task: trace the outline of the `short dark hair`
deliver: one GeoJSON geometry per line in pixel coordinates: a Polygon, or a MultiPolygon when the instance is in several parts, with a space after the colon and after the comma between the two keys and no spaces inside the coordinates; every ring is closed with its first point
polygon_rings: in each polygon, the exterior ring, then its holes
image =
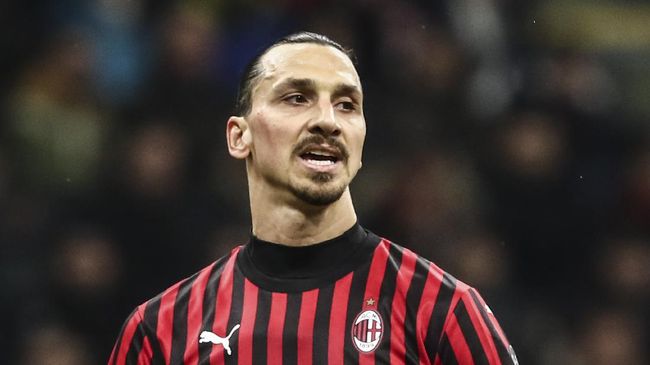
{"type": "Polygon", "coordinates": [[[315,33],[303,32],[294,33],[281,38],[257,54],[245,68],[239,83],[235,108],[235,115],[242,116],[248,115],[252,108],[252,91],[258,77],[262,74],[263,70],[260,66],[260,60],[269,50],[280,45],[289,44],[312,43],[332,47],[347,55],[354,64],[355,60],[352,50],[345,48],[338,43],[323,35],[315,33]]]}

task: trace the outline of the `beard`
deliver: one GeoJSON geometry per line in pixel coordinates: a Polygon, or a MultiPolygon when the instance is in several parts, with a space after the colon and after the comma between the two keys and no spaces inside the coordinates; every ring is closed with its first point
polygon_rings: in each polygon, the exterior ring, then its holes
{"type": "MultiPolygon", "coordinates": [[[[347,187],[347,184],[342,182],[338,183],[333,181],[334,175],[323,172],[317,172],[309,176],[309,182],[305,183],[290,183],[289,188],[294,195],[301,200],[309,204],[316,206],[325,206],[333,203],[340,199],[347,187]]],[[[327,144],[336,148],[339,152],[342,162],[347,165],[347,161],[349,157],[349,153],[345,145],[340,142],[337,138],[331,137],[324,137],[321,135],[312,135],[303,139],[293,148],[293,156],[299,156],[310,147],[314,145],[318,145],[327,144]]]]}
{"type": "Polygon", "coordinates": [[[295,196],[306,203],[317,206],[325,206],[333,203],[339,200],[345,191],[347,186],[346,184],[338,184],[332,183],[332,175],[325,173],[316,173],[310,177],[311,184],[300,185],[292,184],[290,185],[290,189],[295,196]]]}

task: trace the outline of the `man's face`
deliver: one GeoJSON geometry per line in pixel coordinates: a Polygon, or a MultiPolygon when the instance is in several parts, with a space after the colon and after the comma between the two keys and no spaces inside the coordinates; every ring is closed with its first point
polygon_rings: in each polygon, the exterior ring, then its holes
{"type": "Polygon", "coordinates": [[[363,97],[359,78],[353,65],[347,56],[333,47],[307,43],[281,45],[271,49],[261,59],[262,74],[259,83],[253,88],[251,113],[246,117],[250,134],[250,154],[248,158],[249,178],[261,179],[265,185],[275,191],[314,205],[327,205],[339,199],[361,166],[361,158],[366,129],[362,106],[363,97]]]}

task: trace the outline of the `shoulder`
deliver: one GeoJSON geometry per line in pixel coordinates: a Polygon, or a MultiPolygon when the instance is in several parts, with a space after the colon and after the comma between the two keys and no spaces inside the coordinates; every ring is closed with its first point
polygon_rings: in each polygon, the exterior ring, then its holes
{"type": "Polygon", "coordinates": [[[408,295],[421,309],[430,310],[437,305],[438,309],[447,308],[438,320],[446,321],[447,315],[455,309],[460,301],[473,305],[485,305],[476,289],[462,281],[430,260],[401,245],[384,238],[378,246],[375,255],[386,255],[386,272],[395,277],[395,285],[404,296],[408,295]]]}
{"type": "Polygon", "coordinates": [[[144,323],[154,328],[161,325],[160,321],[168,319],[171,321],[174,317],[174,311],[178,308],[188,306],[190,302],[203,302],[205,297],[217,292],[222,276],[226,275],[231,276],[234,269],[234,262],[242,246],[237,246],[230,253],[222,257],[190,276],[181,280],[147,301],[141,304],[136,308],[135,313],[139,315],[144,323]]]}
{"type": "Polygon", "coordinates": [[[387,258],[389,268],[405,274],[411,274],[412,278],[418,280],[426,280],[430,285],[441,286],[447,289],[457,291],[468,291],[470,287],[456,278],[451,274],[432,261],[401,245],[385,238],[382,238],[377,250],[383,251],[387,258]]]}
{"type": "Polygon", "coordinates": [[[476,289],[453,276],[431,261],[400,245],[383,238],[377,248],[375,256],[383,254],[386,258],[386,271],[392,271],[395,278],[396,293],[415,314],[416,328],[425,349],[432,358],[449,359],[459,360],[455,363],[471,363],[470,357],[475,356],[491,363],[516,364],[517,360],[513,350],[492,311],[476,289]],[[450,344],[464,344],[460,349],[450,344]]]}

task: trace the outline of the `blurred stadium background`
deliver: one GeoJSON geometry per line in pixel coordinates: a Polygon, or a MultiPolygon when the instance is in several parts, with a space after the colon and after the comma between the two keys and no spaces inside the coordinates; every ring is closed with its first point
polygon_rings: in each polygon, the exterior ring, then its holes
{"type": "Polygon", "coordinates": [[[361,224],[421,253],[480,290],[492,306],[524,364],[649,364],[650,286],[650,5],[647,1],[579,0],[521,1],[505,0],[408,1],[370,0],[328,1],[313,0],[177,1],[133,0],[3,1],[0,10],[1,77],[0,84],[0,276],[2,281],[0,347],[4,364],[104,364],[121,325],[133,307],[246,240],[249,232],[248,202],[243,164],[226,155],[224,126],[233,104],[237,79],[246,61],[266,43],[295,30],[320,31],[355,49],[366,94],[367,139],[363,169],[352,186],[361,224]]]}

